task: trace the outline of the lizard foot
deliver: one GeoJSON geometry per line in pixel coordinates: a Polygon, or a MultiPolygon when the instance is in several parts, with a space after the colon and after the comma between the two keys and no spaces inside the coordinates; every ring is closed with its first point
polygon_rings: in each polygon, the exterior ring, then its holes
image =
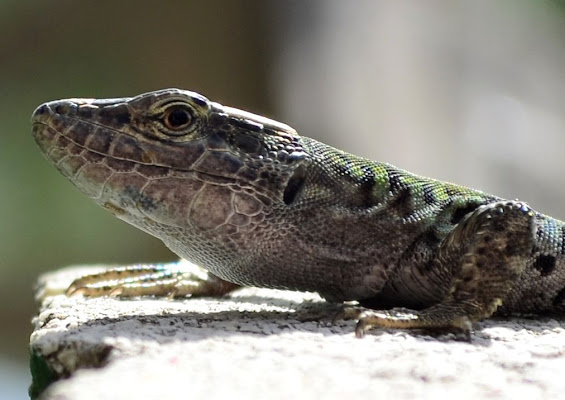
{"type": "Polygon", "coordinates": [[[81,277],[75,280],[66,291],[67,296],[80,294],[93,297],[100,296],[135,297],[140,296],[153,296],[173,298],[192,296],[222,296],[240,287],[239,285],[224,281],[203,269],[190,265],[190,269],[183,262],[175,264],[159,265],[140,265],[112,268],[102,272],[81,277]]]}
{"type": "Polygon", "coordinates": [[[361,338],[370,329],[382,328],[405,329],[422,329],[439,332],[455,332],[462,333],[465,337],[467,341],[471,341],[472,324],[468,317],[464,316],[460,316],[444,319],[441,314],[433,316],[433,314],[420,312],[403,308],[396,308],[394,309],[381,311],[371,310],[364,310],[359,316],[355,331],[356,337],[361,338]]]}
{"type": "Polygon", "coordinates": [[[422,329],[428,331],[441,333],[445,332],[462,333],[469,342],[472,329],[471,321],[466,316],[458,317],[452,317],[454,310],[448,310],[442,304],[437,307],[432,307],[426,310],[418,311],[405,308],[395,308],[388,310],[374,310],[363,307],[355,306],[348,306],[342,307],[338,313],[333,317],[332,324],[339,320],[357,320],[357,324],[355,330],[356,337],[362,338],[366,332],[372,329],[386,328],[395,329],[422,329]]]}

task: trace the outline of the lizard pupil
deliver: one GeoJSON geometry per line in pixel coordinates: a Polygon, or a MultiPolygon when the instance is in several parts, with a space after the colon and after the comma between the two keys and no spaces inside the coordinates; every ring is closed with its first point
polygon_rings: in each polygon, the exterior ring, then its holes
{"type": "Polygon", "coordinates": [[[168,112],[165,116],[164,120],[166,127],[170,129],[175,130],[186,127],[191,121],[191,114],[185,109],[177,108],[168,112]]]}

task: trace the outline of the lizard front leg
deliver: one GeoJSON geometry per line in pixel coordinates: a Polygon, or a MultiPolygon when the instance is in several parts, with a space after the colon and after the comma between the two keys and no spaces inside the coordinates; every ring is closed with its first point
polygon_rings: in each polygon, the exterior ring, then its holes
{"type": "Polygon", "coordinates": [[[362,336],[368,329],[379,328],[410,328],[463,331],[469,338],[471,327],[471,322],[480,320],[493,314],[503,301],[517,279],[526,267],[531,254],[534,238],[534,213],[526,204],[515,201],[504,201],[481,206],[464,218],[442,242],[433,261],[433,266],[438,274],[452,277],[452,282],[449,290],[443,300],[436,304],[420,311],[396,308],[391,310],[381,311],[366,310],[361,313],[356,330],[356,336],[362,336]]]}
{"type": "Polygon", "coordinates": [[[216,297],[224,295],[240,287],[239,285],[223,280],[205,270],[182,261],[176,264],[158,265],[140,265],[112,268],[102,272],[81,277],[75,280],[66,291],[66,295],[105,296],[133,297],[140,296],[153,296],[174,298],[179,297],[211,296],[216,297]]]}

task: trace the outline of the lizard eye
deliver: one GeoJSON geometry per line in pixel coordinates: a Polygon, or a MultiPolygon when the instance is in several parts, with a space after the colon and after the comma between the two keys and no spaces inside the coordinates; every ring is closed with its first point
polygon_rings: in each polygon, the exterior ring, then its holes
{"type": "Polygon", "coordinates": [[[170,109],[165,112],[162,118],[162,122],[166,128],[172,131],[180,131],[185,129],[193,123],[193,118],[190,110],[185,107],[179,106],[170,109]]]}

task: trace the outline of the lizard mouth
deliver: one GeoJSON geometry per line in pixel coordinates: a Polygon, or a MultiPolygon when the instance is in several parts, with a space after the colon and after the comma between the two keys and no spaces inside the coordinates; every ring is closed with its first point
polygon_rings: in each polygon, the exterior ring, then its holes
{"type": "MultiPolygon", "coordinates": [[[[74,182],[78,179],[81,171],[88,165],[105,165],[116,173],[125,173],[132,172],[149,179],[169,176],[173,172],[186,178],[191,177],[206,182],[221,185],[237,184],[238,180],[233,177],[190,169],[174,168],[163,165],[142,162],[115,157],[111,155],[88,148],[85,144],[78,143],[47,123],[35,120],[32,126],[33,135],[42,152],[56,167],[67,178],[74,182]]],[[[101,186],[105,182],[99,182],[101,186]]]]}

